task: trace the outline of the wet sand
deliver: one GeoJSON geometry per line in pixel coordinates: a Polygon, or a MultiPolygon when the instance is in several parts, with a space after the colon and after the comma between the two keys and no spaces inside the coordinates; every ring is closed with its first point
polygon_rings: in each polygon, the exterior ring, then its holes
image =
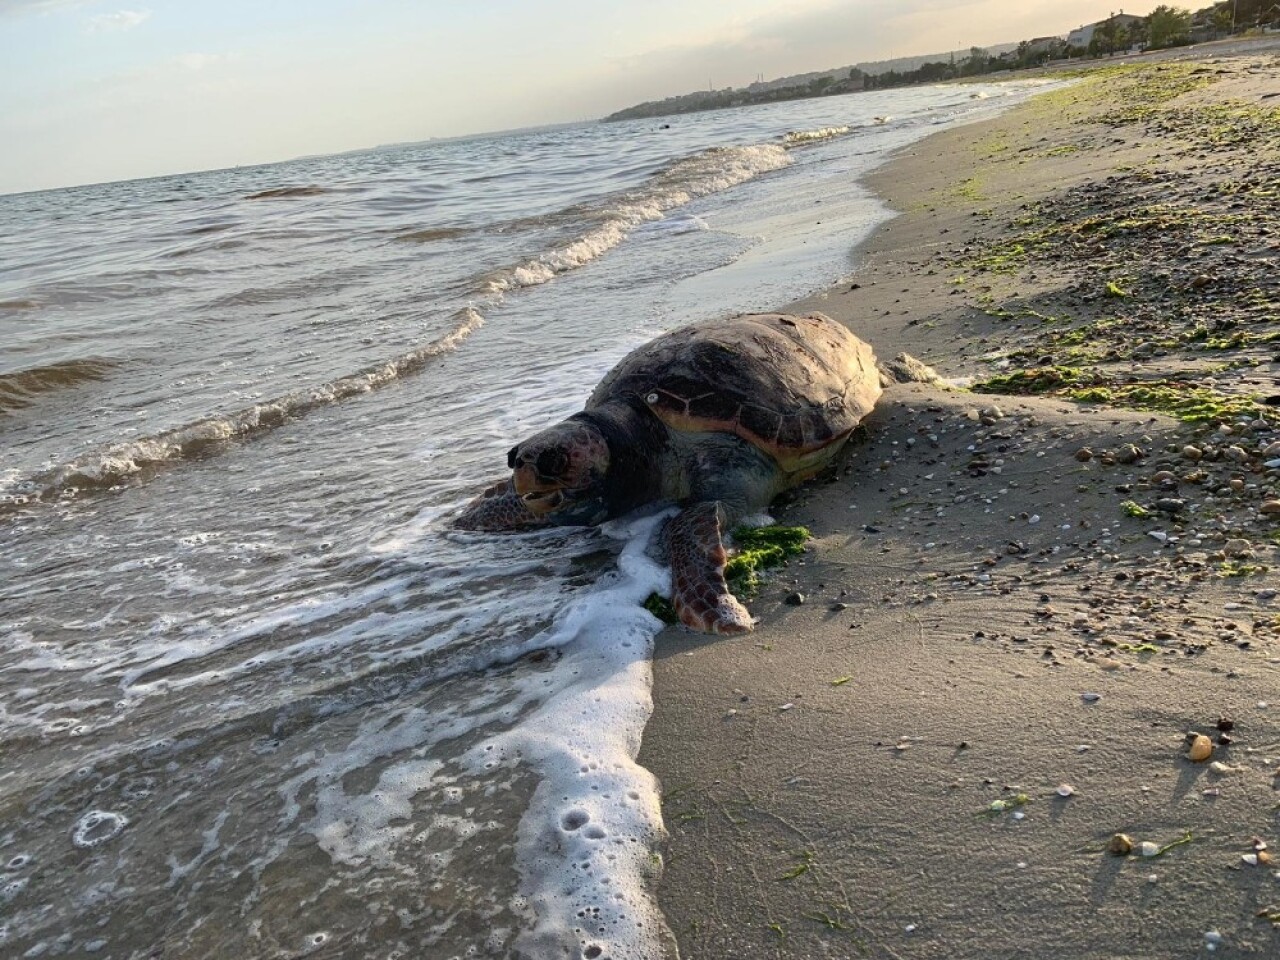
{"type": "Polygon", "coordinates": [[[807,525],[814,537],[804,559],[775,574],[750,604],[759,628],[744,638],[709,638],[670,628],[657,641],[655,703],[639,760],[662,780],[669,841],[659,900],[687,958],[846,957],[927,958],[1280,956],[1280,861],[1280,801],[1280,515],[1280,476],[1266,401],[1280,392],[1280,58],[1274,45],[1093,77],[985,123],[943,133],[910,148],[871,180],[899,215],[859,252],[851,280],[791,308],[823,311],[847,323],[886,357],[907,350],[950,378],[1002,378],[997,395],[913,384],[891,388],[839,469],[774,512],[780,523],[807,525]],[[1154,844],[1155,857],[1106,853],[1114,833],[1154,844]],[[1188,760],[1188,733],[1211,738],[1210,760],[1188,760]]]}

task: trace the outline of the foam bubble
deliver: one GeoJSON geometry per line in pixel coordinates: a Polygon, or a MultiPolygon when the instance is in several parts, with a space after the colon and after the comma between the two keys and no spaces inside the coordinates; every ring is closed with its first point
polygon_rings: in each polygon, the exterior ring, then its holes
{"type": "Polygon", "coordinates": [[[125,829],[129,821],[124,815],[110,811],[90,810],[78,820],[72,835],[72,841],[75,846],[83,848],[90,848],[98,846],[115,838],[125,829]]]}

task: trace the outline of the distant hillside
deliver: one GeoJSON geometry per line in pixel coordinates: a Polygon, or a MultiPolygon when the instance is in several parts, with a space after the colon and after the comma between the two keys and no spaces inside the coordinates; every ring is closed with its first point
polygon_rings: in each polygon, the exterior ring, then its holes
{"type": "MultiPolygon", "coordinates": [[[[793,75],[772,80],[753,83],[744,88],[699,91],[635,105],[609,115],[604,120],[613,121],[661,116],[743,105],[853,92],[872,86],[866,79],[886,74],[902,74],[917,70],[928,63],[960,61],[970,57],[972,51],[967,50],[862,63],[823,71],[793,75]]],[[[1000,44],[985,49],[992,58],[1017,50],[1018,44],[1000,44]]]]}

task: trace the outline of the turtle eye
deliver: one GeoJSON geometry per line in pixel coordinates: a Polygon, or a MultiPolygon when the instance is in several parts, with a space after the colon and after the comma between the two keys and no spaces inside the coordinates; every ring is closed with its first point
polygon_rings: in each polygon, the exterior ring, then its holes
{"type": "Polygon", "coordinates": [[[518,445],[509,450],[507,457],[507,461],[509,469],[515,469],[519,447],[518,445]]]}

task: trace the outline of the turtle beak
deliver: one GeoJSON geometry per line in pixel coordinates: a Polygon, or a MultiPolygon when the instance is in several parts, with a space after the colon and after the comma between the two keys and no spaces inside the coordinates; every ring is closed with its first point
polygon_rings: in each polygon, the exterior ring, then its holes
{"type": "Polygon", "coordinates": [[[564,500],[563,489],[557,484],[549,484],[539,478],[533,465],[528,463],[517,466],[513,473],[512,486],[528,510],[536,515],[543,515],[559,507],[564,500]]]}
{"type": "Polygon", "coordinates": [[[554,510],[561,505],[564,499],[563,495],[558,489],[549,491],[537,491],[523,494],[521,498],[526,508],[535,515],[541,516],[554,510]]]}

